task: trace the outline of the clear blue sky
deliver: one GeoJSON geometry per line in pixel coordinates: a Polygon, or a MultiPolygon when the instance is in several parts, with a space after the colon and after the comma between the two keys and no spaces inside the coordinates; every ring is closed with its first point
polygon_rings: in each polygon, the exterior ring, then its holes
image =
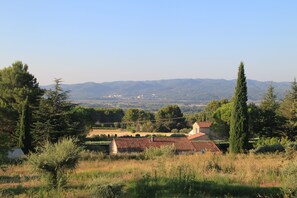
{"type": "Polygon", "coordinates": [[[45,1],[15,0],[7,1],[2,0],[0,4],[0,68],[11,65],[13,61],[20,60],[29,65],[29,71],[37,77],[40,84],[51,84],[54,78],[62,78],[65,83],[98,82],[125,80],[147,80],[181,78],[213,78],[236,79],[239,62],[245,62],[247,78],[264,81],[292,81],[297,75],[297,0],[251,0],[247,1],[235,0],[183,0],[126,0],[78,1],[80,0],[58,1],[51,0],[45,1]]]}

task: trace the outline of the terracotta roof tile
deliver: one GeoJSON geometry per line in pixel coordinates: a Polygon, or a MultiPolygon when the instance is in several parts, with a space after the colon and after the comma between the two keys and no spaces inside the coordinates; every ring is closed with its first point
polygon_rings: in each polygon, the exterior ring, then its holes
{"type": "Polygon", "coordinates": [[[215,142],[209,141],[206,141],[202,142],[192,142],[192,143],[195,148],[197,152],[209,151],[210,152],[221,152],[219,148],[213,143],[215,142]]]}
{"type": "Polygon", "coordinates": [[[150,138],[116,138],[115,140],[117,147],[118,151],[123,152],[139,152],[143,151],[147,148],[152,147],[159,147],[167,145],[174,145],[175,148],[177,152],[186,151],[195,151],[195,149],[191,142],[185,137],[155,137],[153,143],[150,138]]]}
{"type": "Polygon", "coordinates": [[[197,123],[200,128],[209,128],[212,124],[212,122],[207,121],[205,122],[199,122],[197,123]]]}
{"type": "Polygon", "coordinates": [[[204,134],[206,133],[199,133],[192,135],[188,136],[188,139],[191,140],[209,140],[208,136],[206,135],[204,134]]]}

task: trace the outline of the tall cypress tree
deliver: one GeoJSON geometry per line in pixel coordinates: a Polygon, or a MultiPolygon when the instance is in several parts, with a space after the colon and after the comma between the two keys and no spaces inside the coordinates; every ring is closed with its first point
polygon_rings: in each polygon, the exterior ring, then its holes
{"type": "Polygon", "coordinates": [[[247,100],[247,90],[246,79],[244,71],[244,65],[241,61],[239,68],[237,82],[236,86],[235,91],[233,106],[231,115],[230,126],[230,136],[229,140],[230,142],[229,151],[232,153],[236,153],[243,152],[246,148],[247,150],[248,142],[248,121],[247,100]]]}

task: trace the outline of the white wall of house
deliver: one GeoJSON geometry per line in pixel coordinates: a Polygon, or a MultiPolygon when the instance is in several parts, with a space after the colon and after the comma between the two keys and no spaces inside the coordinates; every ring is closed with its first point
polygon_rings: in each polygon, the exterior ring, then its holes
{"type": "Polygon", "coordinates": [[[113,139],[109,146],[109,151],[111,155],[114,155],[118,153],[117,146],[115,140],[113,139]]]}

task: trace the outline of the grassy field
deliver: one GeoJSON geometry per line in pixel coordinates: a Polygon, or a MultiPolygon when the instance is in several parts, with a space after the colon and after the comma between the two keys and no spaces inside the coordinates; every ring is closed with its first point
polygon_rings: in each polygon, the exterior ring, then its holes
{"type": "Polygon", "coordinates": [[[283,168],[290,162],[283,154],[259,155],[250,154],[246,155],[217,155],[209,153],[204,154],[182,155],[167,157],[161,157],[151,160],[142,160],[136,157],[124,156],[111,157],[98,153],[92,153],[84,153],[83,157],[75,171],[69,177],[69,182],[67,186],[58,192],[49,190],[44,187],[44,183],[36,174],[29,171],[29,167],[24,163],[20,165],[10,165],[4,170],[0,170],[0,197],[97,197],[284,197],[280,187],[283,179],[281,172],[283,168]]]}

